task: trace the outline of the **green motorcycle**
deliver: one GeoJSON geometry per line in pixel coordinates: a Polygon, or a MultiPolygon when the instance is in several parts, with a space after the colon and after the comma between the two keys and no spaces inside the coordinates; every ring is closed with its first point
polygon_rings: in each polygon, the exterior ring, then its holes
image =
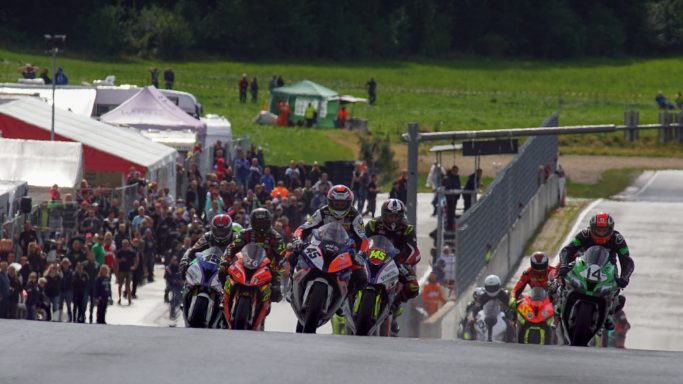
{"type": "Polygon", "coordinates": [[[616,268],[610,261],[610,252],[602,246],[593,246],[588,249],[579,257],[574,262],[571,270],[564,279],[564,284],[560,291],[560,302],[558,311],[561,315],[562,330],[566,342],[573,346],[587,346],[591,340],[603,327],[608,314],[613,310],[614,300],[619,291],[615,278],[616,268]]]}

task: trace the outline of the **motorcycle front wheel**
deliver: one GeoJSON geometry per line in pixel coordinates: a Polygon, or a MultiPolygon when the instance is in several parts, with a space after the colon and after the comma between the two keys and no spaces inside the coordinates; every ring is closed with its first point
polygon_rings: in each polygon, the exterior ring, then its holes
{"type": "Polygon", "coordinates": [[[205,328],[206,315],[208,310],[209,303],[207,298],[202,296],[197,296],[191,313],[188,322],[191,328],[205,328]]]}
{"type": "Polygon", "coordinates": [[[593,332],[591,331],[591,327],[593,320],[593,307],[590,303],[580,302],[576,309],[575,321],[572,333],[571,346],[587,346],[593,336],[593,332]]]}
{"type": "Polygon", "coordinates": [[[356,335],[367,335],[373,325],[372,317],[373,313],[374,306],[376,298],[376,292],[368,290],[363,292],[363,293],[359,307],[358,313],[356,317],[357,325],[356,331],[356,335]]]}
{"type": "Polygon", "coordinates": [[[308,299],[308,307],[305,318],[305,321],[303,325],[303,333],[316,333],[319,321],[323,314],[322,312],[327,298],[327,288],[324,284],[319,283],[312,285],[308,299]]]}
{"type": "Polygon", "coordinates": [[[248,321],[251,310],[251,298],[242,296],[244,297],[240,297],[235,308],[234,324],[233,329],[245,330],[248,329],[248,321]]]}

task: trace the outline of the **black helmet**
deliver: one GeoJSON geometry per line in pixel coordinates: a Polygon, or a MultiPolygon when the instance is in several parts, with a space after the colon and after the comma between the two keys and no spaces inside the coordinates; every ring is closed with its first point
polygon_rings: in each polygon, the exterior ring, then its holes
{"type": "Polygon", "coordinates": [[[531,267],[534,271],[541,272],[547,272],[549,263],[548,258],[543,252],[538,251],[531,255],[530,260],[531,267]]]}
{"type": "Polygon", "coordinates": [[[393,198],[388,200],[382,205],[381,210],[381,218],[385,226],[386,226],[393,231],[397,228],[399,223],[403,220],[405,213],[405,206],[402,201],[398,199],[393,198]]]}
{"type": "Polygon", "coordinates": [[[250,224],[252,229],[256,232],[260,234],[265,234],[270,232],[272,223],[272,217],[271,212],[264,208],[257,208],[252,211],[250,215],[250,224]]]}

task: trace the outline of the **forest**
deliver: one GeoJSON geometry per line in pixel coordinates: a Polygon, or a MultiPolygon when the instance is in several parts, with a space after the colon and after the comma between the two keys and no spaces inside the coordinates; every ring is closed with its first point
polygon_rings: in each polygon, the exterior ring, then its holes
{"type": "Polygon", "coordinates": [[[180,59],[202,55],[207,57],[266,60],[275,59],[371,60],[400,57],[448,57],[456,55],[561,59],[581,57],[602,57],[676,55],[683,53],[683,0],[361,0],[101,0],[65,0],[58,2],[43,0],[3,0],[0,6],[0,45],[14,48],[43,49],[43,34],[67,34],[67,48],[84,54],[115,58],[128,57],[180,59]]]}

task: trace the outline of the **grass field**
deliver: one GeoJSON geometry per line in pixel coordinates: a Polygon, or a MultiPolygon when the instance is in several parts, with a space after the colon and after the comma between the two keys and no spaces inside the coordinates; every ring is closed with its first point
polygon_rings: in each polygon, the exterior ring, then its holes
{"type": "Polygon", "coordinates": [[[567,195],[576,198],[588,198],[593,199],[604,198],[608,198],[621,192],[632,183],[635,179],[643,170],[639,169],[622,168],[618,169],[613,169],[603,172],[598,183],[594,184],[573,183],[569,177],[566,187],[567,189],[567,195]]]}
{"type": "MultiPolygon", "coordinates": [[[[252,63],[207,59],[185,62],[117,61],[77,58],[68,52],[58,58],[58,64],[64,67],[72,85],[99,79],[111,74],[117,75],[117,84],[149,84],[149,67],[172,67],[176,74],[176,89],[194,93],[204,106],[205,112],[223,114],[232,122],[235,136],[249,135],[253,142],[263,145],[273,163],[283,164],[291,159],[301,159],[305,161],[355,158],[356,134],[346,132],[297,130],[258,126],[251,123],[267,96],[267,82],[273,74],[281,74],[287,82],[309,79],[325,85],[343,94],[366,97],[364,84],[372,76],[378,81],[378,99],[376,106],[356,105],[353,112],[356,117],[368,118],[370,130],[376,134],[388,134],[397,144],[409,121],[417,121],[423,130],[469,130],[536,126],[552,112],[559,111],[561,125],[623,123],[623,111],[630,109],[641,111],[641,123],[657,122],[658,111],[653,100],[656,92],[661,89],[672,100],[683,85],[675,83],[683,78],[683,58],[653,59],[587,60],[563,62],[476,59],[470,58],[435,61],[398,61],[359,63],[317,62],[252,63]],[[260,103],[238,104],[237,82],[242,73],[258,77],[261,86],[260,103]]],[[[643,132],[641,141],[626,144],[619,134],[562,138],[562,153],[605,153],[621,155],[683,156],[682,145],[674,144],[662,147],[656,144],[656,132],[643,132]]],[[[14,82],[19,76],[15,68],[28,62],[41,66],[49,64],[48,55],[13,52],[0,49],[0,82],[14,82]]]]}

